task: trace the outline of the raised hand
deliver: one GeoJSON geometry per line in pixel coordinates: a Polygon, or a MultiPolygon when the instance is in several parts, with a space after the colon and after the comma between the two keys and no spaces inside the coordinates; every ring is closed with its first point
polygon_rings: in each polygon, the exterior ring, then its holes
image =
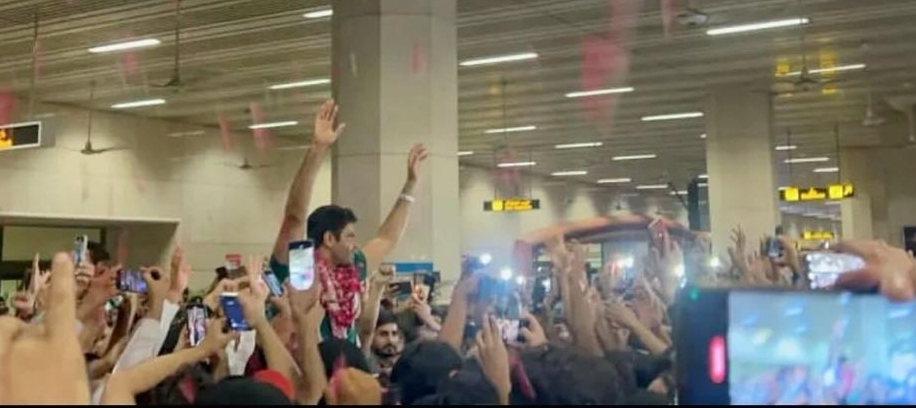
{"type": "Polygon", "coordinates": [[[184,251],[182,247],[176,246],[172,253],[170,261],[170,283],[168,295],[169,300],[174,303],[179,303],[183,297],[183,293],[189,284],[191,269],[189,265],[185,264],[184,259],[184,251]]]}
{"type": "Polygon", "coordinates": [[[414,144],[409,152],[407,165],[408,167],[408,181],[418,181],[419,166],[425,161],[428,156],[427,148],[422,144],[414,144]]]}
{"type": "Polygon", "coordinates": [[[834,249],[841,252],[849,253],[859,256],[864,259],[866,266],[862,270],[843,274],[838,277],[835,286],[850,290],[869,290],[877,288],[886,296],[897,301],[911,300],[916,298],[916,263],[908,253],[901,249],[893,247],[882,241],[846,241],[837,245],[834,249]]]}
{"type": "Polygon", "coordinates": [[[477,356],[483,373],[497,391],[501,402],[506,399],[511,391],[511,386],[510,369],[508,357],[508,352],[500,334],[500,330],[494,317],[487,315],[476,338],[477,356]]]}
{"type": "Polygon", "coordinates": [[[316,115],[314,126],[313,143],[319,146],[327,147],[333,144],[344,130],[346,124],[335,124],[338,111],[338,107],[333,100],[327,100],[319,109],[316,115]]]}

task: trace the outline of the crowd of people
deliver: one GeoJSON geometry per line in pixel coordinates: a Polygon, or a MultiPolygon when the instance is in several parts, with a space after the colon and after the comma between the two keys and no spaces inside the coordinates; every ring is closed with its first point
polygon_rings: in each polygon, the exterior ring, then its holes
{"type": "MultiPolygon", "coordinates": [[[[244,265],[217,273],[204,296],[189,296],[188,286],[190,271],[180,247],[174,250],[169,266],[141,268],[144,285],[118,285],[124,271],[102,246],[91,242],[84,254],[57,253],[44,271],[37,258],[0,322],[0,404],[391,405],[540,404],[561,405],[668,405],[676,403],[677,381],[674,374],[676,340],[671,329],[677,318],[676,296],[686,269],[687,279],[702,283],[803,286],[796,277],[802,273],[792,241],[779,236],[785,250],[779,259],[752,255],[740,230],[730,251],[731,265],[721,270],[711,268],[665,234],[649,239],[646,258],[625,266],[612,262],[594,271],[587,268],[587,247],[559,236],[545,246],[551,260],[547,285],[536,291],[529,285],[505,280],[469,256],[445,306],[431,306],[431,282],[418,278],[404,297],[395,281],[396,271],[384,262],[403,236],[426,151],[420,144],[409,151],[405,183],[389,215],[371,239],[359,246],[356,232],[357,216],[347,208],[331,204],[308,212],[312,189],[322,160],[343,130],[334,101],[327,101],[316,115],[312,144],[292,182],[276,242],[269,260],[254,256],[244,265]],[[305,290],[291,286],[289,243],[305,237],[314,244],[315,283],[305,290]],[[232,293],[232,304],[223,300],[232,293]]],[[[895,299],[913,299],[916,264],[905,252],[879,243],[865,242],[838,246],[866,259],[866,269],[842,276],[838,284],[854,289],[879,288],[895,299]]],[[[734,401],[807,403],[801,399],[738,398],[734,401]]],[[[772,381],[790,381],[795,371],[788,369],[772,381]]],[[[843,379],[842,359],[830,366],[843,379]]],[[[753,394],[755,382],[745,386],[753,394]]]]}

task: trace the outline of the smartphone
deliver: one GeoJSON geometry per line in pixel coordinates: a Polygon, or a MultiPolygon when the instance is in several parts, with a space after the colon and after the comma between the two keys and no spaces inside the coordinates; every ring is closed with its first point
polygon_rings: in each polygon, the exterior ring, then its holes
{"type": "Polygon", "coordinates": [[[148,292],[147,284],[143,277],[142,272],[138,270],[122,270],[118,272],[117,282],[118,290],[128,292],[144,294],[148,292]]]}
{"type": "Polygon", "coordinates": [[[766,237],[764,245],[765,246],[764,251],[767,257],[774,259],[782,258],[783,254],[783,250],[781,242],[777,238],[773,237],[766,237]]]}
{"type": "Polygon", "coordinates": [[[850,254],[825,251],[808,252],[805,256],[805,260],[807,275],[812,289],[818,289],[832,287],[839,276],[845,273],[863,269],[865,266],[865,261],[860,257],[850,254]]]}
{"type": "Polygon", "coordinates": [[[395,298],[399,303],[407,301],[410,297],[413,292],[413,285],[411,281],[405,281],[398,281],[391,284],[392,290],[394,292],[395,298]]]}
{"type": "Polygon", "coordinates": [[[315,274],[314,271],[314,246],[311,240],[289,242],[289,281],[291,286],[297,290],[307,290],[311,288],[314,283],[315,274]]]}
{"type": "Polygon", "coordinates": [[[238,293],[232,292],[224,292],[220,297],[220,302],[229,328],[234,331],[242,331],[249,330],[250,326],[244,317],[244,313],[240,303],[238,301],[238,293]]]}
{"type": "Polygon", "coordinates": [[[262,274],[264,281],[268,287],[271,295],[277,297],[282,296],[283,292],[282,286],[278,279],[274,273],[268,271],[262,274]]]}
{"type": "Polygon", "coordinates": [[[916,344],[913,340],[913,328],[916,324],[916,302],[897,303],[876,294],[854,294],[836,291],[787,290],[758,288],[707,288],[687,287],[679,295],[674,340],[677,346],[678,405],[809,405],[916,404],[916,396],[899,388],[874,385],[906,384],[916,371],[916,344]],[[869,381],[851,381],[867,377],[869,381]]]}
{"type": "Polygon", "coordinates": [[[206,307],[198,303],[190,304],[187,309],[187,321],[190,346],[195,347],[202,341],[206,334],[207,320],[208,316],[206,307]]]}
{"type": "Polygon", "coordinates": [[[74,240],[73,257],[75,267],[81,264],[87,255],[88,249],[88,245],[89,239],[87,235],[77,235],[74,240]]]}

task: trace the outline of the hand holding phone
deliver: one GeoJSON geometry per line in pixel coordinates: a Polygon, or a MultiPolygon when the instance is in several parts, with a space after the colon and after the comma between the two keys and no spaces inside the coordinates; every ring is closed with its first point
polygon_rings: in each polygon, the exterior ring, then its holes
{"type": "Polygon", "coordinates": [[[74,264],[78,268],[83,261],[88,261],[88,245],[89,239],[87,235],[79,235],[75,237],[74,242],[73,256],[74,264]]]}
{"type": "Polygon", "coordinates": [[[244,312],[238,298],[238,292],[225,292],[220,295],[220,303],[225,316],[228,328],[234,331],[243,331],[248,330],[251,328],[244,316],[244,312]]]}
{"type": "Polygon", "coordinates": [[[148,286],[143,276],[142,270],[119,270],[117,277],[117,286],[119,291],[143,294],[148,293],[148,286]]]}
{"type": "Polygon", "coordinates": [[[207,323],[208,315],[206,307],[202,304],[198,303],[193,303],[188,306],[187,311],[187,323],[188,327],[189,343],[191,347],[196,347],[205,338],[207,331],[207,323]]]}
{"type": "Polygon", "coordinates": [[[303,240],[290,242],[288,254],[289,260],[289,282],[292,287],[297,290],[302,291],[310,289],[314,283],[315,278],[314,263],[314,243],[310,240],[303,240]]]}
{"type": "Polygon", "coordinates": [[[272,272],[263,272],[262,277],[268,288],[271,296],[278,297],[283,296],[283,288],[276,275],[272,272]]]}
{"type": "Polygon", "coordinates": [[[810,285],[814,289],[832,287],[840,275],[851,272],[863,269],[866,265],[864,259],[858,256],[851,254],[826,251],[814,251],[805,255],[806,268],[810,285]]]}

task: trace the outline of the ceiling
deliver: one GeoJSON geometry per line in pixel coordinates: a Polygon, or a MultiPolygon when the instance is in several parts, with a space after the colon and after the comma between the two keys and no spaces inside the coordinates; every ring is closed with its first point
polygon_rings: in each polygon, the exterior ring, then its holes
{"type": "MultiPolygon", "coordinates": [[[[542,174],[570,170],[588,170],[590,174],[568,179],[591,183],[600,178],[632,177],[631,185],[607,187],[612,191],[626,190],[637,184],[671,182],[682,189],[690,179],[706,171],[703,119],[643,123],[640,116],[702,110],[707,91],[713,85],[745,83],[767,90],[777,79],[776,72],[801,70],[803,48],[810,69],[866,62],[867,69],[833,74],[832,92],[813,91],[775,98],[776,136],[781,144],[791,132],[792,157],[836,156],[835,125],[842,145],[875,145],[881,142],[877,128],[861,127],[869,89],[873,89],[876,114],[891,119],[903,117],[882,101],[889,97],[911,94],[916,79],[915,2],[895,0],[673,0],[675,15],[689,6],[708,15],[708,24],[690,28],[675,19],[665,31],[659,0],[639,1],[631,34],[616,42],[624,52],[614,61],[630,60],[606,86],[632,86],[636,92],[601,98],[612,105],[590,104],[563,95],[581,89],[584,77],[594,78],[595,61],[584,55],[583,38],[591,36],[612,43],[608,27],[623,27],[619,13],[609,25],[608,0],[459,0],[459,59],[534,51],[540,55],[536,60],[459,69],[460,148],[476,153],[462,158],[464,164],[492,167],[497,159],[493,153],[507,148],[514,157],[538,162],[532,171],[542,174]],[[804,27],[713,37],[704,34],[707,28],[799,16],[812,20],[804,27]],[[484,134],[486,129],[534,125],[538,130],[500,135],[484,134]],[[611,155],[657,153],[655,160],[613,162],[611,155]],[[602,141],[601,148],[557,150],[555,144],[602,141]]],[[[217,127],[217,114],[223,114],[233,128],[243,132],[250,123],[249,105],[259,103],[268,120],[299,119],[329,95],[329,85],[285,91],[267,91],[269,85],[299,80],[330,77],[330,18],[304,19],[302,13],[326,7],[328,1],[294,0],[185,0],[182,4],[181,75],[186,87],[180,92],[154,87],[171,79],[174,54],[175,0],[0,0],[0,84],[25,98],[30,94],[35,11],[40,17],[38,65],[34,94],[38,100],[106,110],[114,103],[160,97],[169,100],[167,105],[130,110],[134,114],[217,127]],[[87,47],[149,36],[162,40],[160,46],[123,53],[91,54],[87,47]],[[94,96],[90,101],[90,85],[94,80],[94,96]]],[[[818,185],[837,180],[837,174],[811,172],[824,164],[798,164],[790,172],[782,162],[786,152],[777,152],[781,183],[818,185]]],[[[302,144],[290,136],[307,132],[303,127],[275,129],[282,145],[302,144]]]]}

